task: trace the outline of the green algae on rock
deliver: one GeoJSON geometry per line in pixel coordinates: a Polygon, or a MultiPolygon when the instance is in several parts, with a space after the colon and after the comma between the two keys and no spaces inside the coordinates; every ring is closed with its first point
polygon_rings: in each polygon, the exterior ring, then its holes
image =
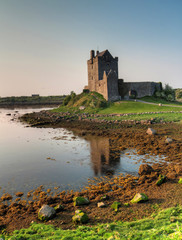
{"type": "Polygon", "coordinates": [[[116,201],[112,203],[114,204],[111,205],[111,208],[117,212],[119,208],[121,205],[121,203],[116,201]]]}
{"type": "Polygon", "coordinates": [[[88,222],[89,218],[88,218],[87,214],[80,210],[76,210],[75,213],[75,214],[72,218],[73,222],[76,223],[83,223],[83,224],[88,222]]]}
{"type": "Polygon", "coordinates": [[[73,198],[74,206],[88,205],[90,203],[88,199],[89,198],[82,197],[78,196],[80,197],[75,197],[73,198]]]}
{"type": "Polygon", "coordinates": [[[180,178],[178,182],[180,184],[182,184],[182,178],[180,178]]]}
{"type": "Polygon", "coordinates": [[[156,185],[160,186],[161,184],[165,182],[166,178],[166,176],[164,175],[159,175],[158,179],[156,183],[156,185]]]}
{"type": "Polygon", "coordinates": [[[142,193],[137,193],[131,201],[131,203],[135,203],[147,201],[148,200],[148,196],[146,194],[142,193]]]}

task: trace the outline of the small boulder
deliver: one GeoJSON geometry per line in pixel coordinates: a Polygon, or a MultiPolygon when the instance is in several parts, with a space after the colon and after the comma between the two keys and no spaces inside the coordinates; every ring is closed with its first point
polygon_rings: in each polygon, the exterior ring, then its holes
{"type": "Polygon", "coordinates": [[[155,129],[151,128],[148,128],[146,133],[149,135],[155,135],[157,133],[155,129]]]}
{"type": "Polygon", "coordinates": [[[76,210],[75,213],[75,214],[72,218],[73,222],[76,223],[87,223],[89,219],[87,215],[87,214],[80,210],[76,210]]]}
{"type": "Polygon", "coordinates": [[[169,138],[166,138],[165,143],[168,144],[173,142],[173,139],[169,138]]]}
{"type": "Polygon", "coordinates": [[[141,175],[145,175],[150,174],[153,170],[153,169],[150,165],[146,164],[141,164],[139,168],[138,174],[141,175]]]}
{"type": "Polygon", "coordinates": [[[60,204],[58,204],[58,205],[54,207],[54,208],[56,212],[60,212],[60,211],[64,210],[64,206],[63,206],[60,204]]]}
{"type": "Polygon", "coordinates": [[[111,208],[117,212],[118,210],[121,205],[121,203],[116,201],[111,205],[111,208]]]}
{"type": "Polygon", "coordinates": [[[148,200],[148,196],[146,194],[142,193],[137,193],[131,201],[131,203],[136,203],[143,202],[148,200]]]}
{"type": "Polygon", "coordinates": [[[156,185],[160,186],[161,184],[165,182],[166,178],[166,176],[164,175],[159,175],[158,179],[156,183],[156,185]]]}
{"type": "Polygon", "coordinates": [[[88,199],[89,198],[81,197],[75,197],[73,198],[74,206],[88,205],[90,203],[88,199]]]}
{"type": "Polygon", "coordinates": [[[99,202],[98,204],[97,202],[97,207],[100,208],[106,207],[105,203],[103,202],[99,202]]]}
{"type": "Polygon", "coordinates": [[[85,106],[81,106],[80,105],[79,110],[84,110],[85,108],[85,106]]]}
{"type": "Polygon", "coordinates": [[[46,221],[54,217],[56,213],[55,209],[54,208],[49,206],[50,205],[43,205],[40,209],[38,213],[38,219],[42,221],[46,221]]]}

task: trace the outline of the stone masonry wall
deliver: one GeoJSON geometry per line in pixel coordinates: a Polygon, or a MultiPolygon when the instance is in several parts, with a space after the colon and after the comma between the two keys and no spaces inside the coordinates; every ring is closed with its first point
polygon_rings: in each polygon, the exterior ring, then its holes
{"type": "Polygon", "coordinates": [[[129,91],[136,91],[137,95],[138,99],[139,98],[146,96],[152,96],[154,93],[156,89],[160,89],[160,83],[150,82],[124,82],[122,85],[122,87],[124,87],[125,96],[124,96],[125,98],[129,97],[129,91]]]}

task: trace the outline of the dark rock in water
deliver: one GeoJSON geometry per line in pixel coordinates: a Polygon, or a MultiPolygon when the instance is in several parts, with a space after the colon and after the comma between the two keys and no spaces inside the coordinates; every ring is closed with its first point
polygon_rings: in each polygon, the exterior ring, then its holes
{"type": "Polygon", "coordinates": [[[43,205],[39,211],[38,214],[38,219],[42,221],[46,221],[54,217],[56,213],[55,209],[54,208],[49,206],[50,205],[43,205]]]}
{"type": "Polygon", "coordinates": [[[153,170],[153,169],[150,165],[146,164],[141,164],[143,165],[140,165],[138,173],[140,175],[145,175],[150,174],[153,170]]]}

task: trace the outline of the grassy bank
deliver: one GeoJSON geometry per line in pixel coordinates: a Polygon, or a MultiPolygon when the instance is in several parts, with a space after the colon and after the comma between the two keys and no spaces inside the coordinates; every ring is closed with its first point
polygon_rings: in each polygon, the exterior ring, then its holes
{"type": "Polygon", "coordinates": [[[135,240],[138,239],[164,239],[182,239],[182,207],[175,207],[173,208],[167,209],[154,214],[149,218],[131,222],[120,222],[120,221],[107,224],[102,224],[95,226],[80,226],[73,230],[63,230],[50,225],[40,224],[34,223],[27,229],[18,230],[14,231],[13,235],[9,236],[0,236],[4,239],[18,240],[19,239],[62,239],[66,240],[77,239],[96,239],[94,240],[103,239],[129,239],[135,240]]]}
{"type": "MultiPolygon", "coordinates": [[[[137,101],[123,101],[111,103],[107,103],[100,94],[92,92],[90,93],[83,93],[79,95],[74,95],[64,104],[58,108],[53,110],[55,112],[68,112],[73,115],[78,114],[98,114],[97,118],[108,120],[117,120],[121,121],[126,120],[134,120],[139,121],[144,120],[148,120],[152,118],[156,118],[157,122],[164,121],[182,121],[182,103],[174,102],[169,102],[159,99],[152,97],[147,97],[141,100],[147,101],[148,103],[141,102],[137,101]],[[158,106],[160,102],[162,102],[162,106],[158,106]],[[115,116],[118,114],[123,116],[115,116]],[[153,103],[155,104],[148,104],[153,103]]],[[[89,118],[93,118],[96,116],[92,116],[89,118]]]]}

